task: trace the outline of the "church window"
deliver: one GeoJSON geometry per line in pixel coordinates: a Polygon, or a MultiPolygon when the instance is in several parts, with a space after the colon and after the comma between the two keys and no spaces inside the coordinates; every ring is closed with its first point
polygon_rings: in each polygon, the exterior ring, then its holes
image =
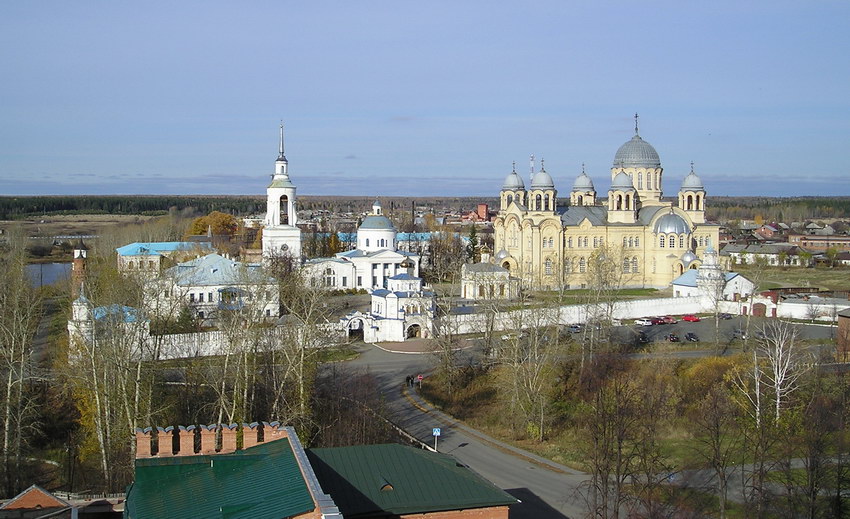
{"type": "Polygon", "coordinates": [[[550,237],[549,240],[549,246],[550,248],[554,248],[554,238],[550,237]]]}
{"type": "Polygon", "coordinates": [[[631,269],[633,273],[637,273],[639,272],[638,267],[638,259],[637,257],[633,257],[632,260],[632,269],[631,269]]]}
{"type": "Polygon", "coordinates": [[[545,274],[548,275],[552,275],[552,260],[547,258],[545,262],[545,274]]]}
{"type": "Polygon", "coordinates": [[[623,272],[625,273],[629,273],[630,269],[630,259],[626,257],[623,261],[623,272]]]}
{"type": "Polygon", "coordinates": [[[584,273],[586,270],[586,261],[584,257],[581,257],[579,261],[579,271],[580,273],[584,273]]]}
{"type": "Polygon", "coordinates": [[[663,235],[661,235],[659,240],[659,244],[661,248],[664,248],[665,246],[666,241],[666,237],[663,235]]]}
{"type": "Polygon", "coordinates": [[[357,276],[357,287],[362,286],[362,276],[357,276]]]}
{"type": "Polygon", "coordinates": [[[649,174],[647,176],[647,188],[648,190],[652,190],[652,176],[653,175],[649,174]]]}
{"type": "Polygon", "coordinates": [[[541,210],[542,208],[542,196],[538,194],[535,198],[535,210],[541,210]]]}
{"type": "Polygon", "coordinates": [[[623,239],[623,247],[627,247],[628,245],[628,238],[624,236],[623,239]]]}
{"type": "Polygon", "coordinates": [[[627,194],[625,200],[625,209],[629,210],[630,208],[631,210],[631,195],[627,194]]]}
{"type": "Polygon", "coordinates": [[[154,267],[154,263],[152,260],[148,262],[148,267],[151,269],[155,268],[154,267]]]}
{"type": "Polygon", "coordinates": [[[669,247],[671,248],[675,248],[675,237],[674,235],[670,235],[669,238],[669,247]]]}
{"type": "Polygon", "coordinates": [[[564,261],[564,271],[567,275],[568,274],[572,272],[572,259],[567,257],[564,261]]]}
{"type": "Polygon", "coordinates": [[[510,205],[511,204],[513,200],[513,196],[509,194],[507,196],[507,200],[506,205],[510,205]]]}
{"type": "Polygon", "coordinates": [[[190,293],[189,295],[189,299],[191,303],[194,303],[195,301],[195,295],[194,293],[190,293]]]}
{"type": "Polygon", "coordinates": [[[568,248],[572,248],[573,246],[573,242],[572,237],[568,237],[567,240],[567,246],[568,248]]]}
{"type": "Polygon", "coordinates": [[[679,236],[679,248],[684,248],[685,239],[685,235],[683,234],[679,236]]]}
{"type": "Polygon", "coordinates": [[[484,297],[485,295],[485,289],[484,285],[479,285],[478,288],[478,296],[480,297],[484,297]]]}
{"type": "Polygon", "coordinates": [[[640,247],[640,245],[639,241],[640,241],[639,237],[635,237],[634,246],[636,247],[640,247]]]}
{"type": "Polygon", "coordinates": [[[583,204],[583,199],[582,195],[578,195],[577,198],[577,205],[581,206],[585,204],[583,204]]]}
{"type": "Polygon", "coordinates": [[[586,249],[588,246],[588,238],[589,237],[585,236],[583,238],[583,245],[586,249]]]}
{"type": "Polygon", "coordinates": [[[131,260],[128,264],[128,268],[132,270],[133,268],[134,270],[134,262],[132,261],[131,260]]]}
{"type": "Polygon", "coordinates": [[[694,209],[693,204],[693,196],[689,194],[688,196],[687,194],[686,204],[687,210],[690,211],[694,209]]]}
{"type": "Polygon", "coordinates": [[[596,248],[598,247],[598,239],[599,238],[595,237],[593,239],[593,247],[596,248]]]}
{"type": "Polygon", "coordinates": [[[710,237],[706,237],[705,239],[705,243],[706,247],[710,246],[711,245],[710,241],[710,237]]]}
{"type": "Polygon", "coordinates": [[[279,201],[279,205],[280,219],[282,225],[288,225],[289,221],[288,206],[288,198],[286,195],[282,195],[279,201]]]}
{"type": "Polygon", "coordinates": [[[204,303],[204,293],[199,293],[198,298],[198,302],[202,303],[203,301],[204,303]]]}
{"type": "Polygon", "coordinates": [[[628,240],[628,245],[630,248],[635,246],[634,243],[634,239],[633,237],[629,237],[628,240]]]}
{"type": "Polygon", "coordinates": [[[336,285],[335,274],[334,270],[331,268],[327,268],[324,273],[324,285],[327,287],[332,287],[336,285]]]}
{"type": "Polygon", "coordinates": [[[643,189],[643,176],[641,172],[639,172],[638,175],[638,189],[641,190],[643,189]]]}
{"type": "Polygon", "coordinates": [[[369,245],[369,240],[367,237],[365,240],[365,246],[368,247],[369,245]]]}
{"type": "Polygon", "coordinates": [[[372,276],[372,287],[377,286],[377,276],[372,276]]]}
{"type": "Polygon", "coordinates": [[[550,197],[548,194],[545,196],[544,205],[545,203],[544,208],[547,212],[548,211],[550,207],[550,197]]]}
{"type": "Polygon", "coordinates": [[[199,313],[198,311],[198,316],[200,319],[204,319],[205,315],[204,317],[204,313],[205,312],[201,311],[199,313]]]}
{"type": "Polygon", "coordinates": [[[499,294],[500,296],[504,296],[505,294],[505,288],[504,284],[500,284],[499,287],[499,294]]]}
{"type": "Polygon", "coordinates": [[[623,196],[618,194],[616,198],[616,210],[622,210],[623,200],[623,196]]]}

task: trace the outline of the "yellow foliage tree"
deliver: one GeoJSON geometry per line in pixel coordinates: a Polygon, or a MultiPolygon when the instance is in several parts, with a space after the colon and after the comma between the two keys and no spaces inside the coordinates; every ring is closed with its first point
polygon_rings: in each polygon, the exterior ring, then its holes
{"type": "Polygon", "coordinates": [[[217,211],[214,211],[209,214],[195,219],[190,226],[187,236],[194,235],[202,235],[207,233],[208,229],[211,229],[213,235],[223,235],[232,236],[238,231],[238,223],[236,219],[233,215],[228,214],[217,211]]]}

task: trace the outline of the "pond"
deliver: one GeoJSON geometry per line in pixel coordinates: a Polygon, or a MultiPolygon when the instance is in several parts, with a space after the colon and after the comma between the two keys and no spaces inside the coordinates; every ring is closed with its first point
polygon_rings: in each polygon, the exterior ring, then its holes
{"type": "Polygon", "coordinates": [[[71,262],[55,262],[53,263],[39,263],[26,265],[25,270],[27,275],[34,287],[39,287],[54,284],[65,280],[69,277],[71,269],[71,262]]]}

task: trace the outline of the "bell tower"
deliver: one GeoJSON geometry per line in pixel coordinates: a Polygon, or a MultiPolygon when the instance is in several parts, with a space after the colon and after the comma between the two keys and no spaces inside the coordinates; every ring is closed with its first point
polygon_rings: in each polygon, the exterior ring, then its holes
{"type": "Polygon", "coordinates": [[[281,122],[280,129],[279,154],[275,162],[274,171],[271,182],[267,189],[267,209],[262,241],[264,259],[279,254],[286,254],[299,261],[301,254],[301,232],[297,225],[296,187],[291,181],[288,169],[288,163],[284,151],[284,130],[281,122]]]}

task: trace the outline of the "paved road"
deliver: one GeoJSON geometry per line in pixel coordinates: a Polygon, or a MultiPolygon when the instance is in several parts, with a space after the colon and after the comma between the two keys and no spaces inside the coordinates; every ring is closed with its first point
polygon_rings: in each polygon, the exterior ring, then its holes
{"type": "Polygon", "coordinates": [[[575,491],[585,478],[581,473],[517,449],[510,453],[510,447],[455,422],[449,417],[433,409],[424,412],[421,408],[427,406],[414,392],[408,395],[403,391],[406,376],[429,372],[433,368],[434,358],[426,354],[391,353],[372,346],[365,346],[357,359],[347,363],[354,369],[367,370],[378,379],[380,389],[398,424],[423,442],[433,446],[432,427],[440,427],[442,434],[438,442],[439,451],[451,454],[469,467],[522,501],[512,508],[511,518],[572,518],[584,516],[584,507],[574,499],[575,491]]]}

